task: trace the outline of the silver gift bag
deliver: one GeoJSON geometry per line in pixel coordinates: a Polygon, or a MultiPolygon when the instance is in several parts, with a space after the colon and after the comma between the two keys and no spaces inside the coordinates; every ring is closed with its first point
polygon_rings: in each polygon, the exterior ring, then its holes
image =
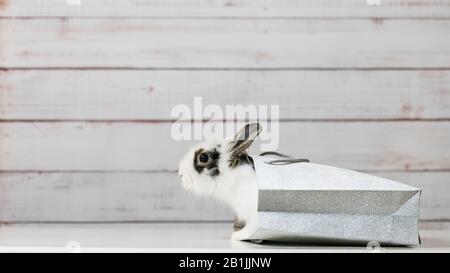
{"type": "Polygon", "coordinates": [[[258,222],[256,231],[247,239],[252,240],[265,240],[313,243],[364,244],[373,241],[386,245],[416,245],[420,244],[418,227],[419,205],[421,190],[410,186],[386,179],[350,170],[329,166],[270,156],[253,156],[257,179],[258,193],[258,222]]]}

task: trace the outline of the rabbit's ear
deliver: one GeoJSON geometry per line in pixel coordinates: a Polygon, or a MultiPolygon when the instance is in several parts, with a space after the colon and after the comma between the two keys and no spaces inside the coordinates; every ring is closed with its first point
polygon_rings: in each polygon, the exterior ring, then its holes
{"type": "Polygon", "coordinates": [[[261,133],[262,129],[261,125],[258,123],[252,123],[245,126],[235,135],[234,139],[231,144],[231,152],[242,152],[246,150],[253,142],[260,133],[261,133]]]}

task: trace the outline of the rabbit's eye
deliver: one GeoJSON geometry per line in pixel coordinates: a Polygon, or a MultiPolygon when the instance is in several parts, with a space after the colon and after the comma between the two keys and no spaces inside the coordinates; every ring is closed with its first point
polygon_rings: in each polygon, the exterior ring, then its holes
{"type": "Polygon", "coordinates": [[[204,153],[202,153],[199,157],[199,161],[203,163],[207,163],[209,161],[209,157],[208,154],[204,153]]]}
{"type": "Polygon", "coordinates": [[[209,157],[208,154],[204,153],[202,153],[199,157],[199,161],[203,163],[207,163],[209,161],[209,157]]]}

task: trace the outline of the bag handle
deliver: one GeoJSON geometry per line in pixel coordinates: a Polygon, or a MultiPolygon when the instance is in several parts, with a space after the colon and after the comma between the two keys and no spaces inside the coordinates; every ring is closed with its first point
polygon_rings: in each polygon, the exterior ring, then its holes
{"type": "Polygon", "coordinates": [[[292,158],[291,156],[273,151],[268,151],[260,154],[260,156],[264,156],[269,155],[277,156],[282,158],[284,159],[279,159],[273,160],[266,162],[265,163],[273,165],[284,165],[296,163],[307,163],[311,161],[307,159],[302,159],[292,158]]]}

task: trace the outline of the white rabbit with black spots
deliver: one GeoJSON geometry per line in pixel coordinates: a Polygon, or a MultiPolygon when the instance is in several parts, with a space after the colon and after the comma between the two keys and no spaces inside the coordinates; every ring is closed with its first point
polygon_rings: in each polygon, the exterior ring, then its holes
{"type": "Polygon", "coordinates": [[[187,190],[199,194],[212,196],[223,201],[230,206],[236,214],[239,220],[244,222],[245,226],[241,230],[233,232],[232,236],[232,240],[242,240],[248,237],[256,230],[257,220],[257,212],[258,192],[256,182],[256,176],[252,157],[248,155],[246,151],[261,131],[261,126],[257,123],[248,124],[237,133],[233,140],[229,141],[225,140],[210,141],[201,143],[191,148],[181,161],[179,165],[179,169],[178,173],[181,179],[183,187],[187,190]]]}

